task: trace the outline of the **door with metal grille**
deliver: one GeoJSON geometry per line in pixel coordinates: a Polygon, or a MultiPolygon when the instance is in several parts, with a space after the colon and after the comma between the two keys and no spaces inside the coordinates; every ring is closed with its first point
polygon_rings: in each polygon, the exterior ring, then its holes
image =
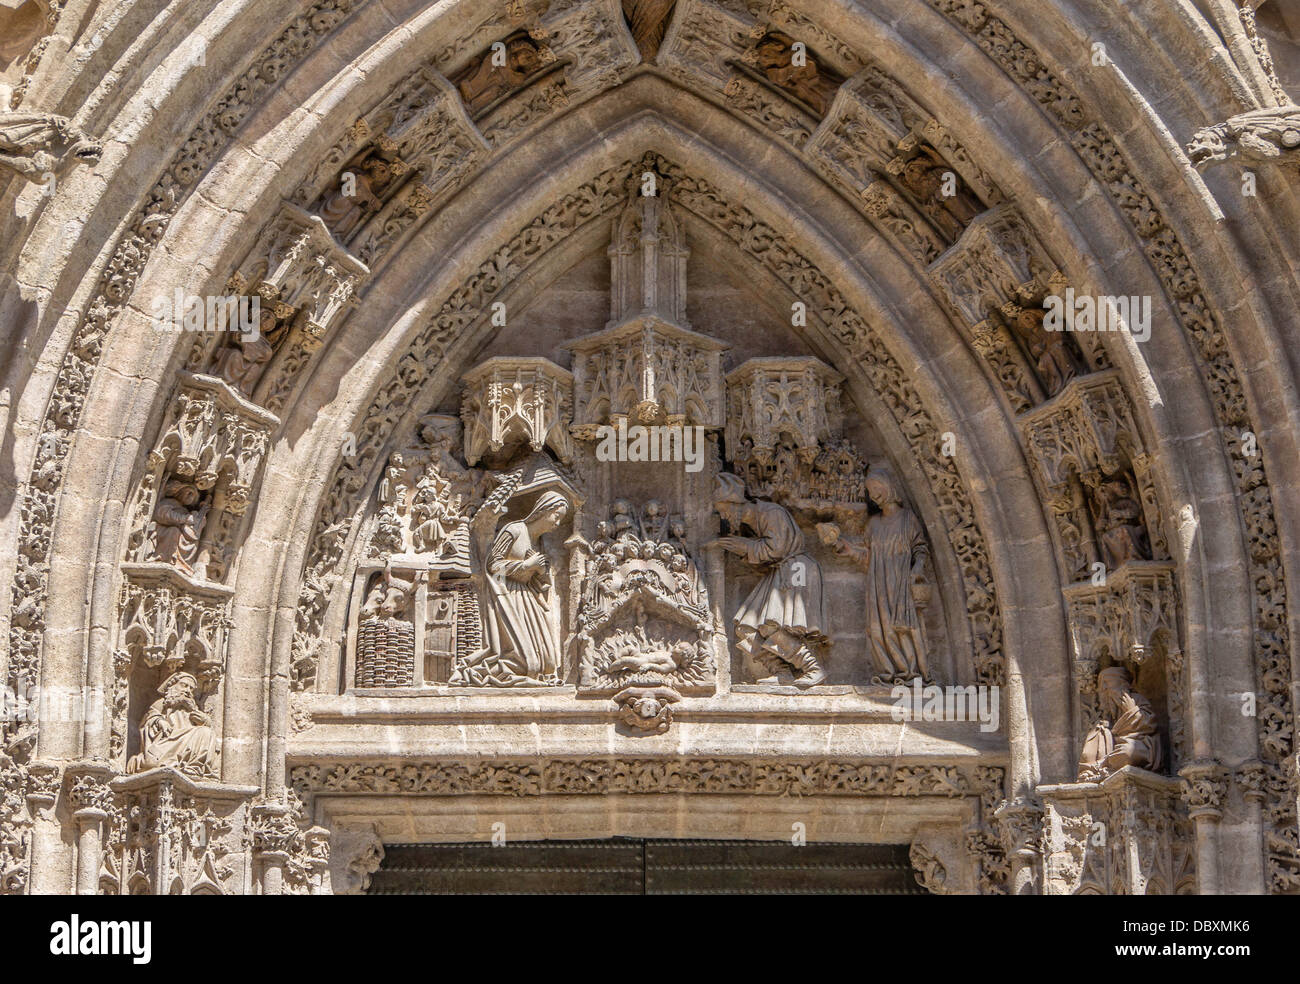
{"type": "Polygon", "coordinates": [[[788,843],[709,840],[651,840],[618,838],[609,840],[520,842],[496,847],[480,843],[388,844],[383,862],[370,881],[370,894],[923,894],[913,876],[906,845],[818,844],[796,847],[788,843]]]}

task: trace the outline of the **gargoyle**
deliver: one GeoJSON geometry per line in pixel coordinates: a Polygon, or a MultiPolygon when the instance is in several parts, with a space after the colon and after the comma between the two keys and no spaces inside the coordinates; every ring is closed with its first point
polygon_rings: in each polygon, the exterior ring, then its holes
{"type": "Polygon", "coordinates": [[[1235,116],[1222,123],[1202,129],[1195,134],[1186,149],[1192,164],[1199,169],[1239,156],[1245,165],[1288,164],[1300,167],[1300,106],[1293,104],[1287,106],[1258,110],[1235,116]]]}
{"type": "Polygon", "coordinates": [[[97,163],[102,153],[102,146],[72,125],[67,118],[51,114],[16,112],[0,113],[0,168],[6,168],[38,184],[46,184],[50,176],[68,162],[97,163]]]}

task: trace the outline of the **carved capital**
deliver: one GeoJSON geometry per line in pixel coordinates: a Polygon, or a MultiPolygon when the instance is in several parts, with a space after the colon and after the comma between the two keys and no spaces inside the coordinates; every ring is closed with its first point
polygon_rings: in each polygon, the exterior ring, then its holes
{"type": "Polygon", "coordinates": [[[1209,761],[1196,761],[1185,766],[1178,773],[1183,780],[1181,795],[1193,820],[1206,817],[1216,821],[1221,818],[1224,801],[1228,788],[1229,770],[1217,762],[1209,761]]]}
{"type": "Polygon", "coordinates": [[[1263,803],[1267,800],[1268,794],[1267,784],[1268,778],[1268,769],[1262,761],[1253,760],[1241,764],[1236,769],[1234,775],[1235,780],[1242,791],[1243,798],[1249,803],[1263,803]]]}

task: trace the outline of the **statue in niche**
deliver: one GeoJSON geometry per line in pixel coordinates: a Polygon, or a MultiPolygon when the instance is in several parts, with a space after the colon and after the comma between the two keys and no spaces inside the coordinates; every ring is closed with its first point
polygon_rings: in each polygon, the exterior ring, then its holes
{"type": "Polygon", "coordinates": [[[824,117],[839,83],[821,72],[817,62],[810,54],[806,54],[801,65],[795,65],[793,55],[793,40],[781,32],[770,32],[761,37],[744,59],[750,62],[774,85],[789,92],[813,109],[819,117],[824,117]]]}
{"type": "Polygon", "coordinates": [[[391,569],[386,568],[369,593],[362,607],[358,629],[355,686],[360,687],[394,687],[411,686],[414,682],[415,658],[415,627],[410,615],[411,602],[423,572],[418,572],[412,581],[393,576],[391,569]]]}
{"type": "Polygon", "coordinates": [[[1049,398],[1058,394],[1077,373],[1076,367],[1065,338],[1061,333],[1049,332],[1044,329],[1045,311],[1041,307],[1019,309],[1011,318],[1011,324],[1024,343],[1029,356],[1035,367],[1039,379],[1049,398]]]}
{"type": "Polygon", "coordinates": [[[140,728],[141,751],[130,759],[127,765],[127,773],[136,773],[163,766],[170,766],[196,778],[216,778],[218,774],[219,742],[211,718],[199,708],[196,697],[198,682],[195,676],[184,671],[171,674],[159,688],[160,697],[147,710],[140,728]]]}
{"type": "Polygon", "coordinates": [[[1097,680],[1098,695],[1102,710],[1111,717],[1100,721],[1091,729],[1085,741],[1078,768],[1078,779],[1085,782],[1098,781],[1127,766],[1141,767],[1152,771],[1159,771],[1163,761],[1162,749],[1156,716],[1148,699],[1134,689],[1128,670],[1121,666],[1112,666],[1100,671],[1097,680]]]}
{"type": "Polygon", "coordinates": [[[195,509],[203,495],[192,482],[173,477],[165,482],[164,493],[153,510],[156,527],[154,559],[172,564],[193,575],[199,549],[199,541],[211,503],[210,499],[205,500],[200,508],[195,509]]]}
{"type": "Polygon", "coordinates": [[[491,50],[478,57],[454,81],[472,117],[499,99],[519,88],[546,63],[543,53],[531,38],[521,35],[506,41],[505,65],[494,65],[491,50]]]}
{"type": "Polygon", "coordinates": [[[243,396],[251,398],[253,390],[265,367],[274,354],[274,342],[277,332],[277,321],[271,309],[259,307],[259,332],[250,337],[238,333],[223,347],[218,351],[215,364],[215,373],[243,396]]]}
{"type": "Polygon", "coordinates": [[[765,573],[763,578],[741,605],[734,618],[738,648],[772,675],[762,682],[773,682],[779,670],[787,666],[799,674],[793,684],[805,688],[821,683],[827,675],[816,651],[828,645],[821,570],[816,560],[806,552],[803,534],[790,512],[776,503],[748,501],[742,480],[734,475],[720,474],[715,495],[715,508],[731,530],[748,527],[756,536],[725,535],[711,543],[738,556],[765,573]]]}
{"type": "Polygon", "coordinates": [[[948,240],[955,242],[969,224],[982,210],[967,190],[954,169],[932,148],[922,147],[919,154],[903,163],[898,170],[899,181],[948,240]],[[946,196],[944,187],[950,173],[956,182],[956,194],[946,196]]]}
{"type": "Polygon", "coordinates": [[[1107,567],[1113,571],[1130,560],[1148,559],[1150,554],[1141,505],[1126,475],[1118,473],[1102,479],[1092,491],[1097,538],[1107,567]]]}
{"type": "Polygon", "coordinates": [[[569,511],[568,502],[558,492],[544,492],[525,519],[507,524],[496,533],[485,564],[486,605],[483,613],[484,647],[467,658],[460,672],[469,685],[524,686],[558,686],[561,664],[560,599],[547,558],[541,549],[541,536],[559,527],[569,511]]]}
{"type": "Polygon", "coordinates": [[[911,511],[902,505],[900,494],[890,473],[873,468],[866,477],[867,492],[882,511],[869,519],[862,542],[843,536],[834,524],[819,524],[819,536],[839,554],[853,559],[867,574],[866,600],[868,649],[881,672],[872,679],[875,684],[905,684],[918,677],[927,682],[931,682],[918,606],[928,602],[930,589],[924,573],[929,551],[921,523],[911,511]]]}
{"type": "Polygon", "coordinates": [[[338,188],[326,194],[318,214],[337,238],[344,239],[361,226],[365,219],[382,208],[383,203],[380,197],[391,185],[394,177],[394,169],[392,163],[376,153],[371,153],[353,170],[355,185],[350,196],[341,179],[338,188]]]}

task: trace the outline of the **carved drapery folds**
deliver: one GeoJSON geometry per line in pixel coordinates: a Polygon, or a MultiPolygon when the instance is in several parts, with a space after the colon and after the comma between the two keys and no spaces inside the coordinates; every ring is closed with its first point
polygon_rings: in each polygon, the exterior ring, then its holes
{"type": "Polygon", "coordinates": [[[1186,809],[1180,799],[1180,781],[1127,767],[1098,783],[1065,784],[1037,787],[1046,810],[1043,834],[1044,894],[1110,894],[1143,895],[1189,894],[1196,892],[1195,843],[1186,809]]]}
{"type": "Polygon", "coordinates": [[[278,426],[278,419],[235,395],[217,378],[185,373],[182,378],[135,495],[127,557],[132,562],[166,564],[195,580],[219,583],[226,581],[243,533],[243,515],[252,499],[273,430],[278,426]]]}
{"type": "Polygon", "coordinates": [[[465,428],[465,455],[467,463],[474,466],[485,456],[525,444],[537,453],[546,445],[563,461],[569,460],[571,453],[568,429],[572,415],[573,375],[546,359],[533,357],[494,357],[477,366],[463,377],[465,392],[462,404],[462,418],[465,428]]]}

